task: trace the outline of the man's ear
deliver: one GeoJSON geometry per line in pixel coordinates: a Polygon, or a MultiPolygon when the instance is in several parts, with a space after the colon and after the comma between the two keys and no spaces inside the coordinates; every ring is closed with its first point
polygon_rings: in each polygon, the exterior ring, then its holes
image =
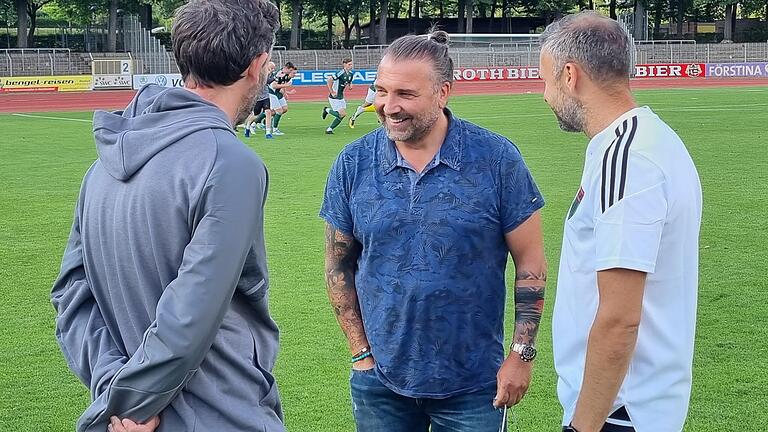
{"type": "Polygon", "coordinates": [[[593,87],[593,82],[591,77],[580,64],[572,62],[564,64],[561,80],[561,86],[573,97],[581,98],[587,96],[583,93],[593,87]]]}
{"type": "Polygon", "coordinates": [[[447,106],[449,97],[450,97],[452,89],[452,83],[445,81],[441,86],[439,90],[439,98],[440,108],[443,109],[447,106]]]}
{"type": "Polygon", "coordinates": [[[261,80],[263,74],[265,74],[266,69],[266,64],[269,62],[270,56],[268,53],[262,53],[253,59],[248,67],[245,72],[245,76],[253,80],[261,80]]]}
{"type": "Polygon", "coordinates": [[[580,82],[582,78],[582,70],[574,63],[569,62],[564,65],[562,73],[563,87],[568,89],[572,96],[576,91],[576,89],[580,82]]]}

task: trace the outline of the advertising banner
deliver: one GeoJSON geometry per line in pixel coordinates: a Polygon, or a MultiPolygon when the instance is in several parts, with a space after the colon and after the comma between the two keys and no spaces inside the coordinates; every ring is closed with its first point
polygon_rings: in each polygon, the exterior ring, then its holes
{"type": "Polygon", "coordinates": [[[768,78],[768,63],[762,62],[764,63],[739,63],[707,64],[707,77],[763,77],[768,78]]]}
{"type": "Polygon", "coordinates": [[[518,66],[514,67],[492,68],[462,68],[454,70],[454,81],[496,81],[523,80],[540,79],[539,74],[539,68],[536,66],[518,66]]]}
{"type": "Polygon", "coordinates": [[[86,91],[92,89],[92,76],[88,75],[76,75],[72,76],[36,76],[14,77],[0,77],[0,92],[15,92],[38,91],[59,91],[63,92],[72,91],[86,91]]]}
{"type": "MultiPolygon", "coordinates": [[[[463,68],[454,70],[454,80],[459,81],[501,81],[534,80],[540,79],[538,66],[520,66],[518,67],[478,68],[463,68]]],[[[643,64],[635,66],[635,78],[695,78],[707,76],[706,69],[704,64],[643,64]]]]}
{"type": "Polygon", "coordinates": [[[706,76],[706,65],[701,63],[685,63],[683,64],[641,64],[635,66],[635,74],[634,78],[702,78],[706,76]]]}
{"type": "Polygon", "coordinates": [[[143,74],[133,76],[133,89],[137,90],[147,84],[156,84],[163,87],[183,87],[183,82],[180,74],[151,74],[149,75],[143,74]]]}
{"type": "MultiPolygon", "coordinates": [[[[326,85],[328,77],[332,76],[338,72],[338,70],[299,70],[296,74],[292,81],[294,86],[317,85],[326,85]]],[[[370,84],[374,82],[376,77],[376,70],[353,70],[353,84],[370,84]]]]}
{"type": "Polygon", "coordinates": [[[107,89],[132,89],[132,77],[129,75],[95,75],[93,79],[93,86],[94,90],[107,89]]]}

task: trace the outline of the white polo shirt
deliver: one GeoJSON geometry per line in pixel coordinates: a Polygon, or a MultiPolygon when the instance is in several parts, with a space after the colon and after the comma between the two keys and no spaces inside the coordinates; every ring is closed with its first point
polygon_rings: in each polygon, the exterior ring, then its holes
{"type": "Polygon", "coordinates": [[[648,273],[636,348],[613,409],[625,406],[637,432],[661,432],[682,431],[687,413],[690,394],[698,286],[698,250],[702,200],[698,174],[688,152],[677,134],[646,106],[628,111],[591,140],[588,147],[581,184],[566,220],[553,319],[554,360],[558,376],[558,395],[564,410],[563,425],[571,423],[582,382],[589,334],[598,306],[597,272],[613,268],[624,268],[648,273]]]}

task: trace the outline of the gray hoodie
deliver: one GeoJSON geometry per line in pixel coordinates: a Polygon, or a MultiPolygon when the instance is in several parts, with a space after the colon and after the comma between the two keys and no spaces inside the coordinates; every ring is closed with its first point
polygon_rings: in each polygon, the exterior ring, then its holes
{"type": "Polygon", "coordinates": [[[268,285],[263,226],[263,207],[267,191],[267,172],[261,160],[236,137],[224,112],[186,89],[148,86],[141,90],[124,112],[95,112],[94,129],[99,157],[85,175],[59,277],[52,288],[52,301],[57,312],[56,335],[69,367],[90,389],[93,402],[78,421],[77,431],[105,432],[111,414],[143,422],[154,415],[161,414],[160,431],[174,432],[197,431],[284,431],[280,401],[272,371],[277,354],[278,330],[268,312],[268,285]]]}

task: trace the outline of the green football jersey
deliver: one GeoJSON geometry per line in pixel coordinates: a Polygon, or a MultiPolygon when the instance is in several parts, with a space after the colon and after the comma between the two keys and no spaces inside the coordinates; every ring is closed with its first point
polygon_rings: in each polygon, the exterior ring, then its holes
{"type": "Polygon", "coordinates": [[[331,94],[329,94],[329,97],[335,99],[344,99],[344,92],[347,87],[351,84],[353,79],[353,75],[351,71],[347,72],[342,69],[333,76],[333,92],[336,93],[335,97],[331,94]]]}
{"type": "MultiPolygon", "coordinates": [[[[274,78],[273,84],[285,84],[291,81],[291,77],[287,74],[280,72],[274,78]]],[[[283,94],[283,89],[274,89],[270,84],[270,94],[275,95],[279,99],[285,96],[283,94]]]]}

